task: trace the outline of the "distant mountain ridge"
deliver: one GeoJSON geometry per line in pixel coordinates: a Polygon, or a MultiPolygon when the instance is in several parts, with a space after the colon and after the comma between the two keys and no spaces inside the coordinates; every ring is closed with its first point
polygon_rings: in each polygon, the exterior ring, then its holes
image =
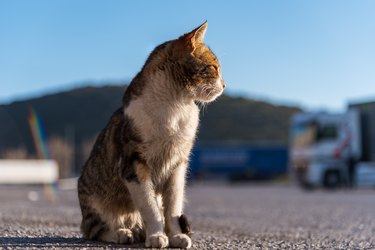
{"type": "MultiPolygon", "coordinates": [[[[84,142],[95,137],[106,124],[111,115],[121,104],[122,97],[127,85],[117,86],[112,85],[101,87],[82,87],[74,89],[27,100],[19,101],[5,105],[0,105],[0,153],[12,148],[23,147],[31,154],[35,153],[34,146],[28,122],[29,113],[31,108],[38,113],[43,123],[47,137],[53,137],[70,138],[74,143],[75,148],[79,148],[84,142]]],[[[261,143],[276,144],[287,144],[289,123],[291,115],[301,110],[297,107],[279,106],[265,102],[253,100],[247,98],[222,95],[218,100],[204,108],[201,113],[201,122],[198,137],[198,143],[212,142],[257,144],[261,143]]]]}

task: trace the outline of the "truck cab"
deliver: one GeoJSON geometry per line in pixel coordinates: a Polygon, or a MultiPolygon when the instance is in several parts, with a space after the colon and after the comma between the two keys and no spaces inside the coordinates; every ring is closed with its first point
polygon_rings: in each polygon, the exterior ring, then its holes
{"type": "Polygon", "coordinates": [[[330,188],[351,184],[353,177],[353,173],[350,167],[354,164],[355,160],[358,156],[359,149],[356,141],[358,137],[357,113],[353,110],[344,114],[314,113],[299,113],[292,118],[292,124],[290,134],[290,153],[289,157],[292,176],[302,187],[307,188],[322,186],[330,188]]]}

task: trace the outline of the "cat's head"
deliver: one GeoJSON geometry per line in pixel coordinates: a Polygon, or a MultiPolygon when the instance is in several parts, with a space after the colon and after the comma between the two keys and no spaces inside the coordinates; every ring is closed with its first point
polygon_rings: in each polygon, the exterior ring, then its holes
{"type": "Polygon", "coordinates": [[[205,102],[210,102],[216,99],[223,91],[225,87],[225,84],[222,78],[220,65],[218,59],[208,46],[204,44],[203,40],[208,25],[207,21],[192,31],[182,36],[173,42],[174,50],[174,56],[176,59],[177,64],[175,69],[180,75],[180,80],[186,90],[196,101],[205,102]]]}
{"type": "Polygon", "coordinates": [[[157,47],[152,54],[159,59],[154,61],[159,69],[168,72],[174,80],[175,83],[180,90],[195,101],[206,103],[214,100],[223,92],[225,85],[221,75],[221,70],[219,62],[217,58],[207,45],[205,45],[203,41],[207,26],[207,21],[190,32],[187,33],[175,40],[170,41],[157,47]]]}

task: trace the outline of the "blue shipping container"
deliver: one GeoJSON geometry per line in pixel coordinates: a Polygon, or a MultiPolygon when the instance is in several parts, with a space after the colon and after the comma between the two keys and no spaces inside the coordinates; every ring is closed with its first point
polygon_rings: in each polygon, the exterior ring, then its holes
{"type": "Polygon", "coordinates": [[[190,165],[190,178],[203,178],[209,176],[224,176],[233,179],[268,179],[283,174],[287,173],[288,152],[287,147],[281,146],[199,146],[193,150],[190,165]]]}

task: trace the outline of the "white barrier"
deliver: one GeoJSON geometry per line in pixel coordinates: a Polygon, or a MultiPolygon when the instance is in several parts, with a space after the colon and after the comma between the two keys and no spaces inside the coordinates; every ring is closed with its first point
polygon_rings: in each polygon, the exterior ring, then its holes
{"type": "Polygon", "coordinates": [[[29,184],[52,183],[57,181],[58,177],[58,164],[53,160],[0,160],[0,184],[29,184]]]}

